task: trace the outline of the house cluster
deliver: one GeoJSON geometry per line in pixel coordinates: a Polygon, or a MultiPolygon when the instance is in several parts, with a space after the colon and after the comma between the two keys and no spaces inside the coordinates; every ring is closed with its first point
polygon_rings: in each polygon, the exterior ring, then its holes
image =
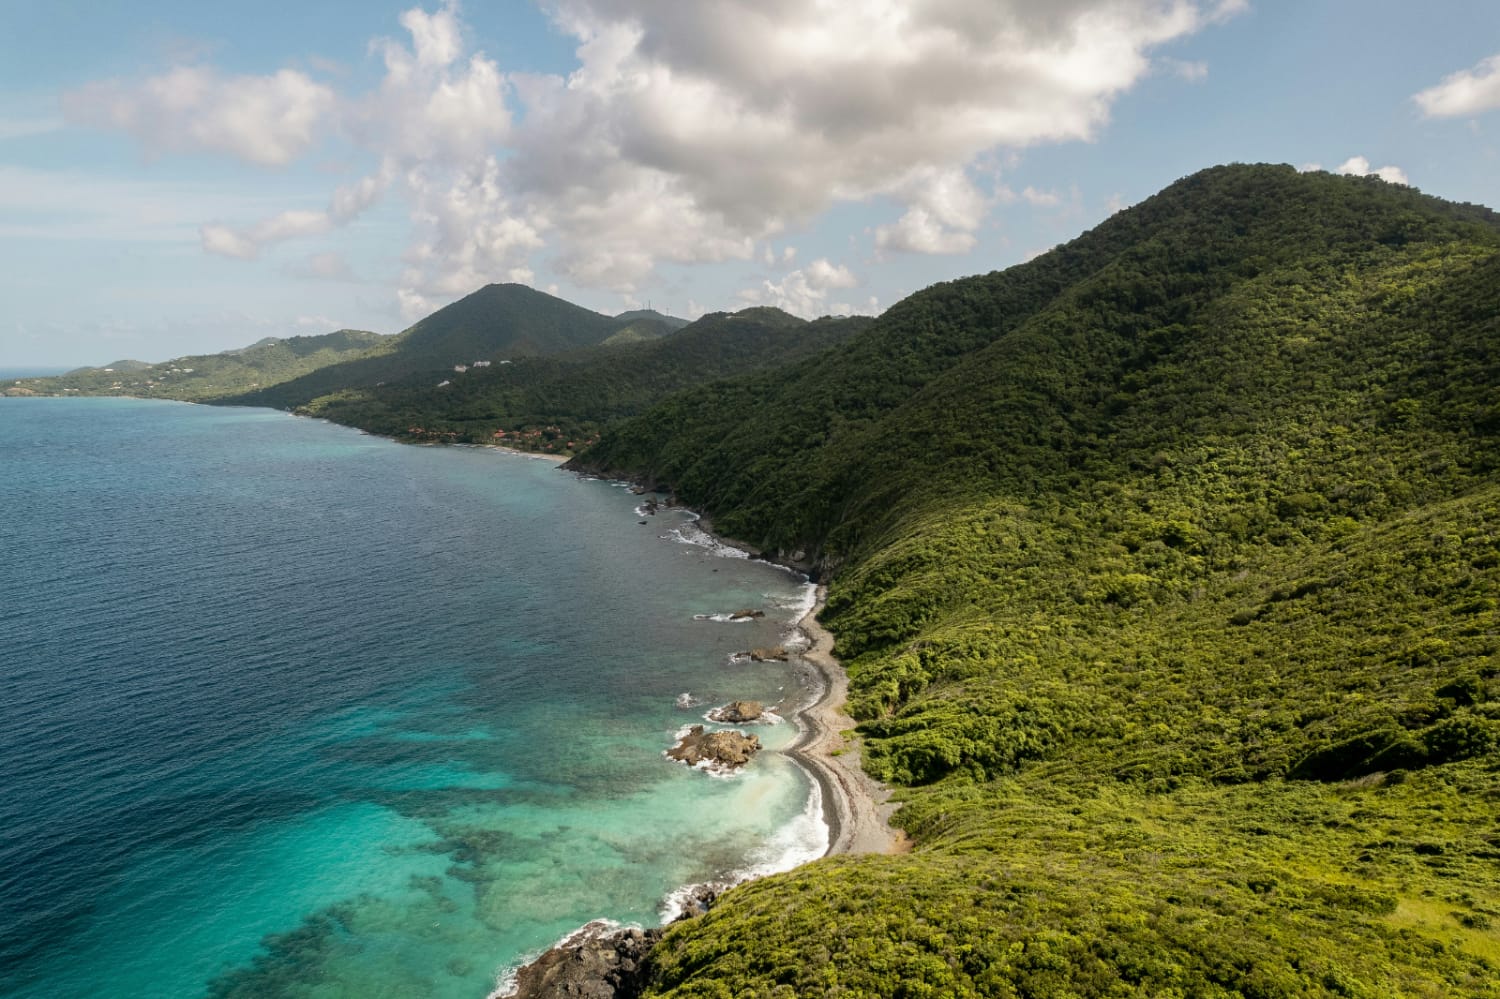
{"type": "Polygon", "coordinates": [[[492,438],[497,443],[526,450],[557,451],[565,449],[569,451],[595,443],[599,439],[597,434],[581,441],[569,439],[565,440],[563,431],[554,425],[538,429],[534,429],[507,431],[502,429],[493,432],[492,438]]]}

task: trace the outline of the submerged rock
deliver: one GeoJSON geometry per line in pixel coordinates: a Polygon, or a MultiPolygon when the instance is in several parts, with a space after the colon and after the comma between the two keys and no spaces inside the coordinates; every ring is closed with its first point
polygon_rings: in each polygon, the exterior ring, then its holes
{"type": "Polygon", "coordinates": [[[754,701],[737,700],[709,712],[709,716],[713,721],[731,723],[741,723],[759,720],[764,715],[764,705],[760,702],[754,701]]]}
{"type": "Polygon", "coordinates": [[[695,724],[676,746],[665,753],[670,758],[694,766],[706,762],[714,766],[732,768],[744,765],[762,747],[757,736],[735,731],[705,732],[705,726],[695,724]]]}
{"type": "Polygon", "coordinates": [[[760,610],[752,609],[742,609],[734,612],[730,615],[730,621],[737,621],[762,618],[765,618],[765,612],[760,610]]]}

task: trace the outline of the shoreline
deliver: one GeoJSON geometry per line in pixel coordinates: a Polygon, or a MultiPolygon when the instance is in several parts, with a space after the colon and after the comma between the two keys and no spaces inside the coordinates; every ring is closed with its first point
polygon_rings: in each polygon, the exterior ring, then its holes
{"type": "MultiPolygon", "coordinates": [[[[788,714],[799,734],[782,752],[809,775],[819,790],[822,818],[828,829],[828,845],[821,857],[804,863],[839,855],[906,853],[912,846],[904,832],[889,823],[899,805],[890,800],[892,791],[863,771],[860,739],[852,732],[856,723],[846,712],[848,675],[832,653],[834,637],[816,618],[826,604],[826,585],[810,582],[815,587],[813,603],[789,629],[806,640],[807,647],[792,654],[818,678],[810,699],[788,714]]],[[[588,995],[633,995],[650,949],[671,924],[691,916],[691,909],[677,909],[680,914],[647,931],[598,921],[583,925],[546,950],[510,969],[487,999],[543,999],[578,994],[577,988],[601,989],[588,995]]],[[[720,892],[767,877],[762,873],[731,882],[707,882],[685,885],[668,895],[665,901],[680,893],[698,899],[704,912],[720,892]]],[[[699,527],[717,542],[746,552],[752,558],[807,576],[801,567],[754,555],[751,549],[715,533],[705,517],[689,509],[699,527]]]]}
{"type": "Polygon", "coordinates": [[[891,791],[862,770],[859,737],[845,734],[856,724],[843,710],[847,701],[848,675],[832,655],[833,637],[816,619],[826,602],[826,587],[818,584],[814,604],[793,627],[809,639],[809,647],[797,655],[812,667],[822,683],[818,697],[792,714],[801,733],[783,752],[808,771],[821,790],[825,823],[829,829],[829,845],[824,856],[873,853],[890,854],[906,852],[910,845],[904,833],[889,822],[899,805],[890,801],[891,791]]]}

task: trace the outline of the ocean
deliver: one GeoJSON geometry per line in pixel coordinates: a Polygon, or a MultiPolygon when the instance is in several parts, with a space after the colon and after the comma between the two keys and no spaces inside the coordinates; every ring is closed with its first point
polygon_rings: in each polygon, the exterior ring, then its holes
{"type": "Polygon", "coordinates": [[[691,770],[661,755],[709,706],[744,697],[791,709],[806,692],[796,664],[746,662],[734,652],[782,642],[811,597],[800,577],[717,546],[681,510],[646,515],[629,489],[561,472],[553,463],[489,449],[411,447],[280,412],[121,399],[0,399],[0,994],[10,997],[486,997],[519,962],[592,918],[656,926],[682,884],[789,867],[822,854],[827,836],[814,783],[777,749],[795,735],[787,722],[754,727],[769,748],[732,778],[691,770]],[[766,611],[761,620],[724,621],[742,607],[766,611]]]}

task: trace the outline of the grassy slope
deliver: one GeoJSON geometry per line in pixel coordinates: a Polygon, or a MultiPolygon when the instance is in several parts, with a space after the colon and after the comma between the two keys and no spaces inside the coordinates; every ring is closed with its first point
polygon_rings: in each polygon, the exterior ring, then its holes
{"type": "Polygon", "coordinates": [[[706,919],[670,933],[658,958],[658,992],[671,995],[1356,996],[1500,995],[1500,679],[1500,485],[1495,442],[1500,426],[1500,230],[1491,214],[1369,181],[1238,166],[1200,173],[1053,254],[1011,271],[936,287],[893,308],[868,335],[792,370],[702,395],[677,398],[583,455],[598,468],[653,473],[710,508],[725,531],[776,547],[808,546],[834,571],[826,619],[838,635],[872,770],[904,788],[901,821],[919,844],[910,857],[829,859],[733,893],[706,919]]]}

